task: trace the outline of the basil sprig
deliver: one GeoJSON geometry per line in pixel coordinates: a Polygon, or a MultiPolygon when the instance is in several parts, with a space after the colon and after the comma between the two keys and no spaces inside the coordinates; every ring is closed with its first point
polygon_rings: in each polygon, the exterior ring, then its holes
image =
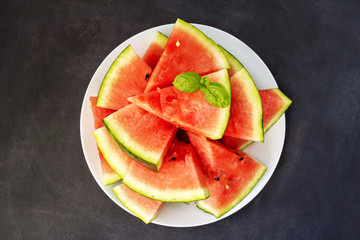
{"type": "Polygon", "coordinates": [[[204,94],[205,99],[212,105],[223,108],[229,106],[230,102],[230,96],[227,90],[222,83],[214,82],[209,82],[209,77],[207,76],[202,77],[198,74],[194,72],[184,72],[175,77],[173,84],[177,90],[188,93],[192,93],[200,89],[204,94]]]}

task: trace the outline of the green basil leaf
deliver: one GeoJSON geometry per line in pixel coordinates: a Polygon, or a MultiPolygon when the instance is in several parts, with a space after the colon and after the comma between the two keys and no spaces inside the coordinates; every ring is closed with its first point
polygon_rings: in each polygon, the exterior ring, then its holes
{"type": "Polygon", "coordinates": [[[200,88],[201,84],[200,85],[201,76],[198,74],[194,72],[184,72],[175,77],[173,84],[175,87],[177,89],[182,92],[184,92],[191,93],[196,91],[200,88]]]}
{"type": "Polygon", "coordinates": [[[206,100],[212,105],[223,108],[229,106],[231,100],[228,92],[225,87],[221,83],[215,82],[210,82],[208,87],[204,90],[204,95],[206,100]]]}
{"type": "Polygon", "coordinates": [[[202,91],[207,88],[209,87],[209,77],[207,76],[205,76],[201,78],[200,81],[201,86],[200,89],[202,91]]]}

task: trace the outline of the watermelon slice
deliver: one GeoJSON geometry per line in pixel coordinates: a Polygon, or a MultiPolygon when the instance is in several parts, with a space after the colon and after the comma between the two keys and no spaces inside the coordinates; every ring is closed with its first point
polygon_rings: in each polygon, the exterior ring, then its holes
{"type": "MultiPolygon", "coordinates": [[[[263,120],[264,132],[266,132],[282,115],[288,108],[291,105],[292,101],[286,96],[277,88],[272,88],[274,89],[259,90],[260,97],[261,97],[263,113],[263,120]]],[[[222,137],[221,142],[225,145],[234,149],[242,150],[252,143],[254,142],[252,141],[230,137],[226,136],[222,137]]]]}
{"type": "Polygon", "coordinates": [[[120,201],[133,213],[147,224],[157,217],[159,211],[163,205],[163,202],[148,198],[141,195],[128,188],[123,183],[113,188],[113,191],[120,201]]]}
{"type": "Polygon", "coordinates": [[[231,77],[236,73],[240,71],[240,70],[244,68],[242,64],[229,52],[225,49],[219,45],[225,56],[230,66],[229,70],[228,68],[229,76],[231,77]]]}
{"type": "Polygon", "coordinates": [[[163,53],[150,78],[145,93],[155,90],[159,87],[162,88],[167,86],[171,86],[174,79],[180,73],[189,71],[196,72],[201,75],[205,75],[222,69],[230,67],[221,49],[209,38],[199,30],[190,24],[178,18],[169,37],[169,38],[163,53]]]}
{"type": "Polygon", "coordinates": [[[106,117],[103,122],[122,150],[135,160],[154,171],[158,171],[160,168],[164,157],[169,148],[170,147],[176,132],[176,127],[156,116],[133,104],[131,104],[106,117]]]}
{"type": "MultiPolygon", "coordinates": [[[[114,112],[114,110],[102,108],[96,106],[97,97],[90,97],[91,107],[92,112],[94,120],[95,129],[97,129],[103,126],[103,124],[102,120],[109,115],[114,112]]],[[[116,182],[120,180],[121,178],[109,165],[105,159],[99,148],[98,148],[102,171],[103,177],[104,182],[105,186],[109,185],[116,182]]]]}
{"type": "Polygon", "coordinates": [[[123,183],[136,192],[147,197],[161,201],[170,202],[189,202],[209,198],[209,193],[205,177],[199,164],[198,159],[191,145],[175,140],[173,145],[168,152],[158,173],[157,173],[146,168],[136,162],[133,162],[123,180],[123,183]]]}
{"type": "Polygon", "coordinates": [[[136,53],[133,49],[131,45],[123,50],[113,63],[105,76],[99,91],[97,102],[97,106],[105,108],[117,110],[129,104],[126,97],[137,95],[143,93],[147,84],[146,75],[150,74],[152,70],[136,53]]]}
{"type": "Polygon", "coordinates": [[[205,173],[211,196],[208,199],[197,202],[197,206],[201,209],[212,214],[217,217],[219,217],[226,213],[239,203],[251,190],[255,186],[266,170],[266,167],[249,155],[240,151],[236,154],[217,141],[212,141],[192,133],[188,133],[189,138],[191,143],[198,155],[202,168],[205,173]]]}
{"type": "Polygon", "coordinates": [[[142,59],[153,69],[154,69],[165,47],[168,40],[168,37],[163,34],[159,32],[157,32],[155,36],[147,50],[144,55],[142,59]]]}
{"type": "Polygon", "coordinates": [[[228,124],[226,129],[224,135],[232,137],[250,140],[263,142],[262,110],[261,99],[257,89],[251,77],[245,68],[243,68],[232,76],[230,81],[231,85],[231,101],[230,116],[228,124]]]}
{"type": "MultiPolygon", "coordinates": [[[[214,106],[208,103],[204,96],[203,92],[199,91],[192,93],[179,92],[175,87],[171,86],[138,96],[128,98],[129,101],[162,118],[174,124],[179,127],[192,132],[195,132],[213,139],[220,139],[223,135],[229,118],[230,106],[223,108],[214,106]]],[[[222,83],[229,92],[231,93],[227,68],[219,71],[209,74],[209,81],[222,83]]]]}
{"type": "Polygon", "coordinates": [[[127,171],[129,166],[132,162],[133,160],[126,154],[122,151],[107,130],[105,126],[102,127],[97,129],[93,132],[93,133],[97,143],[98,147],[103,155],[109,166],[119,175],[121,179],[123,179],[127,171]]]}

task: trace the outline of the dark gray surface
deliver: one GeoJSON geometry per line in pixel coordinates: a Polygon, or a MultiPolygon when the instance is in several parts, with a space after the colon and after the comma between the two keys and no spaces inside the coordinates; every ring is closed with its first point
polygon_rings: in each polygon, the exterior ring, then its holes
{"type": "Polygon", "coordinates": [[[0,239],[261,239],[355,239],[360,236],[360,195],[359,191],[360,177],[360,123],[359,118],[360,84],[360,4],[353,1],[322,1],[157,1],[153,3],[144,1],[1,1],[0,28],[0,63],[1,71],[0,94],[2,98],[0,111],[0,239]],[[281,89],[294,101],[286,115],[287,125],[285,146],[277,169],[263,191],[249,204],[239,212],[217,223],[196,228],[170,228],[152,224],[146,225],[117,206],[102,192],[89,171],[81,147],[79,133],[80,108],[86,88],[95,70],[110,51],[123,41],[137,33],[151,27],[174,22],[178,16],[187,21],[213,26],[236,36],[247,44],[261,57],[271,70],[281,89]]]}

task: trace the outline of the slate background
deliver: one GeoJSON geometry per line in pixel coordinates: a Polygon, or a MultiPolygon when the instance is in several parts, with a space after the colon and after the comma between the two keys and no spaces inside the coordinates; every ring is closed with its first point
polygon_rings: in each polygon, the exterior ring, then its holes
{"type": "Polygon", "coordinates": [[[359,191],[360,177],[360,123],[359,119],[360,87],[360,5],[358,1],[180,1],[44,1],[16,1],[1,1],[0,28],[0,97],[0,239],[217,239],[355,239],[360,236],[360,195],[359,191]],[[87,86],[99,63],[120,43],[135,34],[151,27],[174,22],[179,17],[189,22],[205,24],[224,30],[245,42],[262,58],[272,72],[280,88],[294,101],[286,115],[286,141],[278,167],[263,191],[249,204],[239,212],[219,222],[206,226],[190,228],[169,228],[153,224],[145,225],[115,205],[99,188],[88,169],[80,144],[79,123],[81,104],[87,86]]]}

